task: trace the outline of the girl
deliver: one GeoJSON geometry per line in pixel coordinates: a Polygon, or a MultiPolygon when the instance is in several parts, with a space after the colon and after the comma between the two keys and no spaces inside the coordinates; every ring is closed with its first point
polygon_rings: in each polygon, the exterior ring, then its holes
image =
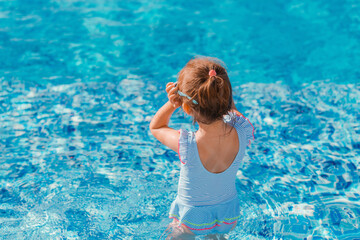
{"type": "Polygon", "coordinates": [[[177,226],[177,231],[187,235],[226,233],[233,229],[236,225],[239,217],[239,205],[235,183],[236,174],[240,163],[244,156],[246,147],[254,137],[253,134],[254,130],[250,122],[242,114],[238,112],[233,101],[231,85],[226,70],[218,59],[206,57],[191,59],[179,73],[177,83],[170,82],[165,86],[169,101],[159,109],[150,124],[151,133],[162,143],[178,153],[181,164],[180,177],[178,187],[178,193],[170,208],[169,217],[173,219],[172,226],[177,226]],[[193,132],[182,129],[178,131],[168,126],[171,115],[180,105],[185,113],[193,117],[193,125],[196,121],[199,126],[198,131],[193,132]]]}

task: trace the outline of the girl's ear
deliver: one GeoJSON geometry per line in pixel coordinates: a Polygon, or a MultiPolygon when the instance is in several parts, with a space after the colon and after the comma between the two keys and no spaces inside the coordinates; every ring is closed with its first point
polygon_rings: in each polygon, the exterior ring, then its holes
{"type": "Polygon", "coordinates": [[[190,106],[188,104],[184,103],[183,102],[182,107],[186,114],[191,115],[192,112],[190,106]]]}

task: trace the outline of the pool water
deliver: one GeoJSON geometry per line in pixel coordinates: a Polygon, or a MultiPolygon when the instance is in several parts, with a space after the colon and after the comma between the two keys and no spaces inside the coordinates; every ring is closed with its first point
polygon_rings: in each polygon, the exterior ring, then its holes
{"type": "MultiPolygon", "coordinates": [[[[360,4],[356,1],[283,1],[199,1],[100,1],[35,0],[31,1],[0,1],[0,239],[165,239],[169,208],[176,195],[180,164],[177,154],[156,141],[149,131],[149,124],[153,115],[166,102],[165,83],[176,80],[176,74],[190,58],[200,54],[221,58],[227,65],[237,107],[255,126],[255,141],[250,145],[242,166],[238,173],[236,183],[240,198],[242,215],[236,228],[226,236],[230,239],[340,239],[352,240],[360,238],[360,69],[360,4]]],[[[173,116],[170,126],[195,130],[190,118],[179,110],[173,116]]]]}

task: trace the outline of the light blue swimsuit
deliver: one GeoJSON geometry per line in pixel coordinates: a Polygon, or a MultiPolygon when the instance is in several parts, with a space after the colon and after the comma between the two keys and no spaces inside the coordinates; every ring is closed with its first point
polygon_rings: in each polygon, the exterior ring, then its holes
{"type": "Polygon", "coordinates": [[[199,157],[195,136],[195,132],[189,132],[180,128],[179,149],[179,157],[181,162],[180,177],[178,187],[178,193],[170,208],[170,218],[174,218],[178,220],[180,224],[184,225],[196,234],[224,233],[229,232],[234,223],[239,217],[239,203],[235,183],[236,173],[245,154],[246,147],[254,137],[253,133],[254,129],[249,120],[242,116],[237,116],[234,112],[230,112],[224,117],[224,121],[235,128],[238,134],[239,142],[239,150],[237,155],[230,167],[223,172],[219,173],[211,173],[205,169],[199,157]]]}

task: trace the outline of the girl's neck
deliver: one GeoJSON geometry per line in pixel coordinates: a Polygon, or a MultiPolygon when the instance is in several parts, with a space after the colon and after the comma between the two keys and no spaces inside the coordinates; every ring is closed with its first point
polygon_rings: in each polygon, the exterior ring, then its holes
{"type": "Polygon", "coordinates": [[[210,124],[206,124],[198,123],[199,127],[199,130],[197,131],[197,135],[203,137],[205,136],[210,137],[217,137],[224,134],[224,130],[228,129],[227,128],[227,124],[222,120],[218,120],[210,124]]]}

